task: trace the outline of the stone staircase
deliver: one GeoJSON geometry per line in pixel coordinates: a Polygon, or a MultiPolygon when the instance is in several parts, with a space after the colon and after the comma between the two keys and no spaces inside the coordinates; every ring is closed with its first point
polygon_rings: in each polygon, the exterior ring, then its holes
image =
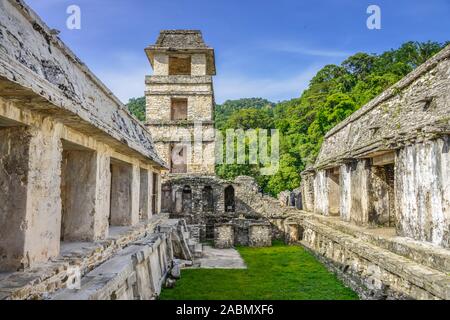
{"type": "Polygon", "coordinates": [[[182,250],[187,252],[183,254],[185,260],[193,260],[193,258],[201,258],[203,255],[203,244],[200,243],[200,230],[199,226],[195,225],[187,225],[184,220],[174,219],[169,219],[165,224],[161,226],[162,230],[166,228],[168,229],[172,227],[172,225],[177,225],[177,228],[179,228],[178,233],[182,235],[184,239],[179,239],[179,243],[181,243],[183,248],[182,250]],[[188,255],[187,250],[189,253],[188,255]]]}

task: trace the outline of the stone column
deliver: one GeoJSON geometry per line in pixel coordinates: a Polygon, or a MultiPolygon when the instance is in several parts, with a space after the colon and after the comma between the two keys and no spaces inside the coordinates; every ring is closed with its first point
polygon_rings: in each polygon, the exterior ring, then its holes
{"type": "Polygon", "coordinates": [[[135,225],[139,223],[140,218],[139,220],[140,188],[140,167],[138,163],[134,163],[132,167],[132,176],[131,197],[131,202],[132,200],[131,206],[132,210],[131,211],[131,225],[135,225]]]}
{"type": "Polygon", "coordinates": [[[359,225],[363,225],[368,223],[370,204],[369,194],[370,172],[369,160],[362,159],[357,161],[341,166],[340,176],[341,186],[341,192],[340,211],[342,220],[352,222],[359,225]]]}
{"type": "Polygon", "coordinates": [[[328,196],[327,179],[326,170],[319,170],[316,175],[314,179],[314,200],[315,198],[314,207],[314,212],[320,214],[324,215],[328,215],[329,206],[328,201],[328,196]]]}
{"type": "Polygon", "coordinates": [[[94,240],[100,240],[108,238],[109,226],[110,205],[111,201],[110,197],[111,195],[111,182],[110,159],[109,155],[103,150],[98,150],[97,152],[96,191],[95,206],[94,229],[93,236],[94,240]]]}
{"type": "Polygon", "coordinates": [[[139,215],[140,221],[144,221],[148,220],[149,211],[148,210],[149,206],[148,179],[148,170],[146,169],[140,168],[140,180],[139,201],[139,215]]]}
{"type": "Polygon", "coordinates": [[[61,170],[62,150],[62,146],[60,138],[61,124],[56,125],[52,122],[48,120],[44,120],[38,127],[30,129],[31,137],[29,151],[29,167],[27,183],[27,209],[26,220],[19,230],[25,230],[25,248],[23,257],[23,265],[28,266],[34,263],[46,261],[50,258],[59,256],[60,246],[61,214],[61,179],[60,174],[61,170]]]}
{"type": "Polygon", "coordinates": [[[161,176],[158,172],[156,176],[157,178],[157,184],[156,184],[158,192],[157,193],[157,202],[156,200],[157,206],[157,211],[156,209],[157,214],[161,213],[161,195],[162,191],[161,176]]]}

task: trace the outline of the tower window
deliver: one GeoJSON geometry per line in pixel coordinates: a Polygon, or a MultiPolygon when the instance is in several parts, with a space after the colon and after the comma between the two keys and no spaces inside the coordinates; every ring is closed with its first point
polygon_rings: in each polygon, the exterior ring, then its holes
{"type": "Polygon", "coordinates": [[[182,57],[170,56],[169,59],[169,75],[191,75],[191,58],[190,56],[186,57],[182,57]]]}
{"type": "Polygon", "coordinates": [[[171,99],[171,120],[187,120],[187,110],[188,100],[186,99],[180,99],[176,98],[178,99],[171,99]]]}

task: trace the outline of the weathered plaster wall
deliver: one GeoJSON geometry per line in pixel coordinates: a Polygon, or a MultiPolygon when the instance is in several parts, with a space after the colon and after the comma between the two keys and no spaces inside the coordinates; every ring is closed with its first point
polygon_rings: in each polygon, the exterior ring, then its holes
{"type": "Polygon", "coordinates": [[[272,246],[272,232],[271,227],[269,223],[254,223],[249,225],[249,236],[249,246],[252,247],[268,247],[272,246]]]}
{"type": "Polygon", "coordinates": [[[61,178],[62,217],[61,238],[65,241],[90,241],[95,239],[95,220],[96,175],[97,171],[96,164],[97,164],[96,153],[92,151],[66,150],[63,153],[63,158],[61,178]]]}
{"type": "Polygon", "coordinates": [[[235,236],[234,231],[234,225],[230,223],[225,223],[227,224],[218,224],[214,225],[214,247],[221,249],[230,248],[234,246],[234,240],[235,236]]]}
{"type": "Polygon", "coordinates": [[[395,171],[396,191],[396,209],[398,213],[398,231],[400,235],[411,237],[418,240],[427,241],[446,247],[450,247],[450,168],[449,145],[449,136],[439,139],[412,145],[400,150],[398,154],[395,171]]]}
{"type": "Polygon", "coordinates": [[[207,65],[206,55],[204,54],[193,54],[192,56],[191,69],[191,74],[194,76],[202,76],[206,75],[207,71],[206,65],[207,65]]]}
{"type": "Polygon", "coordinates": [[[14,268],[22,264],[23,254],[23,249],[25,245],[25,237],[23,233],[18,233],[17,230],[26,226],[27,219],[26,216],[28,168],[29,164],[29,147],[30,135],[27,128],[23,127],[0,127],[0,230],[0,267],[7,269],[14,268]]]}
{"type": "MultiPolygon", "coordinates": [[[[77,172],[73,169],[69,180],[87,178],[90,182],[85,189],[76,191],[78,195],[89,190],[89,201],[79,201],[80,206],[87,206],[93,204],[87,211],[76,210],[76,220],[83,216],[90,222],[77,227],[75,239],[94,240],[104,239],[108,236],[110,204],[110,158],[113,157],[131,165],[139,166],[148,170],[156,170],[149,163],[141,162],[136,158],[118,153],[113,147],[68,127],[58,121],[30,110],[20,108],[21,102],[11,102],[0,97],[0,117],[20,126],[1,129],[2,133],[11,132],[17,139],[12,144],[12,138],[3,140],[1,144],[4,148],[15,153],[7,157],[20,156],[21,160],[14,161],[20,174],[15,176],[23,192],[5,193],[5,203],[18,209],[17,214],[14,219],[2,222],[1,230],[11,230],[11,235],[14,235],[14,246],[8,242],[11,237],[5,234],[5,244],[4,250],[8,251],[6,260],[2,261],[1,268],[7,270],[26,267],[59,255],[62,204],[61,197],[61,186],[63,142],[84,150],[91,150],[96,156],[93,160],[91,171],[92,175],[85,176],[86,171],[77,172]],[[20,201],[14,201],[13,194],[20,195],[20,201]],[[25,210],[21,216],[20,208],[25,210]],[[11,143],[3,143],[10,139],[11,143]],[[10,260],[11,254],[15,257],[10,260]]],[[[7,159],[1,163],[10,167],[11,162],[7,159]]],[[[135,193],[134,197],[139,197],[139,192],[135,193]]],[[[77,165],[84,166],[81,160],[77,165]]],[[[14,188],[8,182],[8,188],[14,188]]],[[[137,205],[135,212],[139,214],[137,205]]],[[[132,221],[137,222],[138,218],[132,221]]]]}
{"type": "Polygon", "coordinates": [[[150,203],[149,198],[149,176],[148,171],[144,169],[140,169],[140,189],[139,196],[140,194],[139,203],[139,221],[148,219],[149,213],[149,207],[150,203]]]}

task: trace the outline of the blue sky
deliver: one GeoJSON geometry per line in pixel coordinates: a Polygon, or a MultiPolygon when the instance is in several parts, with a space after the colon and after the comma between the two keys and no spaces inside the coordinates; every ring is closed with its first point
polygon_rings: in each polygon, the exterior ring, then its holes
{"type": "Polygon", "coordinates": [[[61,31],[60,37],[124,103],[131,97],[144,96],[144,76],[153,72],[144,53],[145,46],[154,43],[160,29],[201,29],[206,42],[216,50],[217,75],[215,79],[215,92],[217,104],[225,100],[249,97],[261,97],[276,101],[298,97],[316,72],[326,64],[342,62],[347,56],[357,52],[379,53],[397,47],[406,41],[450,41],[450,0],[371,0],[276,0],[70,0],[25,0],[51,27],[61,31]],[[71,3],[81,7],[82,19],[81,30],[70,30],[66,28],[66,9],[71,3]],[[382,30],[370,30],[366,27],[367,7],[372,4],[379,5],[382,15],[382,30]]]}

